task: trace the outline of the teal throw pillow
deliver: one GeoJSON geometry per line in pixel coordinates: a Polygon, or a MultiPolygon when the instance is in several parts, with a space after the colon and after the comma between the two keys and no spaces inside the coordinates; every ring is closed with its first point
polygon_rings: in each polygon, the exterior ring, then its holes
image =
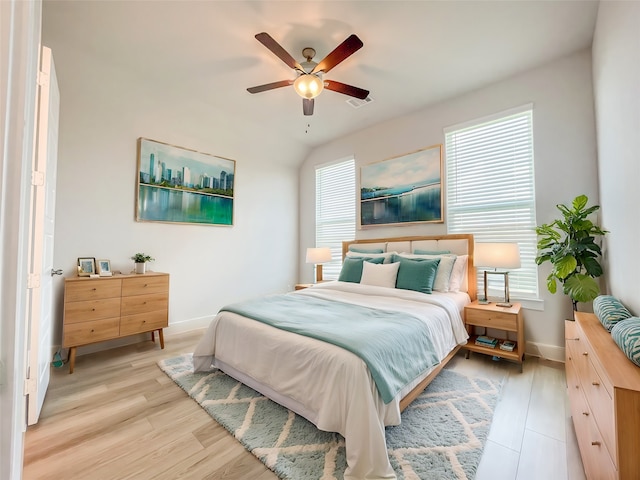
{"type": "Polygon", "coordinates": [[[397,256],[393,257],[400,262],[396,283],[396,288],[403,289],[412,290],[428,294],[432,293],[434,281],[436,276],[438,265],[441,259],[409,259],[397,256]]]}
{"type": "Polygon", "coordinates": [[[594,299],[593,304],[594,312],[600,321],[607,330],[611,331],[614,325],[620,321],[628,318],[632,316],[630,312],[626,308],[618,299],[610,295],[601,295],[594,299]]]}
{"type": "Polygon", "coordinates": [[[338,280],[343,282],[360,283],[363,267],[363,262],[366,261],[377,264],[383,264],[384,258],[349,257],[348,257],[345,257],[338,280]]]}
{"type": "Polygon", "coordinates": [[[453,253],[449,250],[429,250],[415,249],[413,253],[416,254],[437,255],[448,254],[453,253]]]}
{"type": "Polygon", "coordinates": [[[370,248],[356,247],[350,244],[349,249],[350,252],[367,254],[365,253],[375,254],[379,254],[384,253],[383,249],[379,248],[370,248]]]}
{"type": "Polygon", "coordinates": [[[640,367],[640,318],[636,317],[631,317],[620,321],[614,325],[611,331],[611,335],[614,341],[631,361],[640,367]]]}

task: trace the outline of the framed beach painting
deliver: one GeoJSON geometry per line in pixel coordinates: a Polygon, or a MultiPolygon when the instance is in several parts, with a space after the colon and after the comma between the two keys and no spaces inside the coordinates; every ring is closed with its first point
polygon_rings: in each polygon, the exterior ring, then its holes
{"type": "Polygon", "coordinates": [[[388,226],[430,222],[432,223],[443,222],[442,167],[442,145],[435,145],[410,153],[360,167],[360,228],[384,225],[388,226]]]}
{"type": "Polygon", "coordinates": [[[138,138],[137,153],[136,220],[142,222],[157,222],[229,226],[233,225],[234,187],[236,161],[144,138],[138,138]]]}

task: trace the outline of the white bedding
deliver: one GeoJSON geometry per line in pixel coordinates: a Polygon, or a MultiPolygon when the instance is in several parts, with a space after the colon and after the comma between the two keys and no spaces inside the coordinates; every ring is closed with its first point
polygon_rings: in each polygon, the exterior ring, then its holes
{"type": "MultiPolygon", "coordinates": [[[[396,478],[387,457],[384,426],[400,424],[400,401],[428,372],[410,384],[388,404],[383,403],[365,363],[353,353],[331,344],[278,329],[224,310],[217,315],[194,351],[194,371],[207,371],[218,368],[306,418],[322,430],[340,433],[345,439],[348,466],[344,479],[377,479],[396,478]]],[[[377,308],[407,312],[425,321],[431,331],[438,358],[442,360],[456,345],[465,343],[468,336],[461,317],[461,310],[470,300],[465,293],[425,294],[411,291],[341,282],[326,282],[290,295],[307,295],[377,308]]]]}

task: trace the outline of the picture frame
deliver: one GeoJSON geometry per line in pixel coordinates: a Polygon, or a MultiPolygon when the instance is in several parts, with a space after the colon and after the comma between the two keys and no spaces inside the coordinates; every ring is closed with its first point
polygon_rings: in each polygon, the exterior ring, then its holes
{"type": "Polygon", "coordinates": [[[112,276],[112,274],[110,260],[106,259],[97,259],[96,262],[97,273],[101,276],[112,276]]]}
{"type": "Polygon", "coordinates": [[[234,188],[237,163],[233,160],[141,137],[138,139],[137,152],[136,211],[135,217],[136,221],[225,226],[232,226],[234,214],[234,188]]]}
{"type": "Polygon", "coordinates": [[[79,257],[77,261],[77,268],[78,276],[83,277],[97,274],[96,273],[96,266],[95,257],[79,257]]]}
{"type": "Polygon", "coordinates": [[[398,226],[422,223],[443,223],[442,144],[437,144],[412,152],[362,166],[360,170],[360,206],[359,225],[360,229],[378,226],[398,226]]]}

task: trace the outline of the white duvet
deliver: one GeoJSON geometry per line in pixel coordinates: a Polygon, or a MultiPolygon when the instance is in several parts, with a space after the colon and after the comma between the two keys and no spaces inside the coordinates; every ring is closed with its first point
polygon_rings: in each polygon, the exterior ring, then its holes
{"type": "MultiPolygon", "coordinates": [[[[353,353],[331,344],[278,329],[224,310],[215,317],[194,352],[194,371],[201,372],[219,368],[235,378],[306,418],[322,430],[339,433],[344,437],[348,466],[345,472],[345,479],[387,479],[396,478],[387,456],[384,426],[400,424],[399,400],[418,383],[421,378],[409,385],[388,404],[383,403],[365,363],[353,353]]],[[[441,361],[456,345],[465,343],[468,337],[460,314],[463,304],[470,302],[467,294],[424,294],[412,291],[341,282],[327,282],[290,294],[306,295],[376,308],[406,312],[424,320],[430,330],[438,357],[441,361]]]]}

